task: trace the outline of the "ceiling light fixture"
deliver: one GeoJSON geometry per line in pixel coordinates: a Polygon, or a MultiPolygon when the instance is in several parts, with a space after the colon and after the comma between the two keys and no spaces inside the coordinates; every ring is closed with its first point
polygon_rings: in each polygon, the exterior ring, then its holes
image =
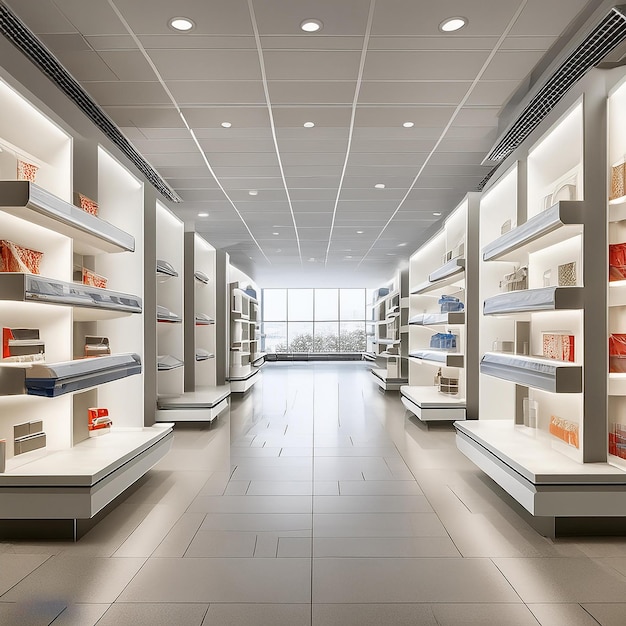
{"type": "Polygon", "coordinates": [[[196,215],[199,217],[209,217],[209,213],[205,212],[201,212],[196,215]]]}
{"type": "Polygon", "coordinates": [[[310,121],[308,121],[303,124],[303,126],[306,128],[311,128],[315,126],[315,123],[310,121]]]}
{"type": "Polygon", "coordinates": [[[356,233],[358,234],[362,234],[365,232],[361,230],[357,230],[356,233]]]}
{"type": "Polygon", "coordinates": [[[407,121],[402,124],[404,128],[410,128],[414,127],[415,123],[411,121],[407,121]]]}
{"type": "Polygon", "coordinates": [[[258,190],[249,190],[248,193],[251,196],[257,196],[258,194],[258,190]]]}
{"type": "Polygon", "coordinates": [[[453,32],[458,30],[466,26],[468,22],[467,18],[461,17],[452,17],[440,22],[439,29],[444,32],[453,32]]]}
{"type": "Polygon", "coordinates": [[[225,121],[221,123],[221,126],[224,128],[230,128],[232,125],[232,123],[225,121]]]}
{"type": "Polygon", "coordinates": [[[279,232],[273,232],[272,234],[276,236],[279,235],[279,232]]]}
{"type": "Polygon", "coordinates": [[[442,215],[442,213],[440,212],[433,212],[433,216],[438,217],[442,215]]]}
{"type": "Polygon", "coordinates": [[[354,257],[351,255],[347,255],[343,258],[347,259],[351,259],[354,257]]]}
{"type": "Polygon", "coordinates": [[[195,23],[190,19],[186,17],[172,17],[168,22],[168,26],[172,29],[178,32],[189,32],[195,28],[195,23]]]}
{"type": "Polygon", "coordinates": [[[323,26],[322,21],[314,18],[308,18],[301,22],[300,27],[302,31],[309,33],[317,32],[321,30],[323,26]]]}
{"type": "Polygon", "coordinates": [[[383,189],[385,188],[385,184],[381,183],[378,183],[373,186],[377,189],[383,189]]]}
{"type": "Polygon", "coordinates": [[[396,253],[386,253],[387,256],[396,256],[396,253]]]}
{"type": "Polygon", "coordinates": [[[407,244],[407,242],[403,242],[405,243],[400,243],[399,242],[398,247],[405,247],[407,244]]]}

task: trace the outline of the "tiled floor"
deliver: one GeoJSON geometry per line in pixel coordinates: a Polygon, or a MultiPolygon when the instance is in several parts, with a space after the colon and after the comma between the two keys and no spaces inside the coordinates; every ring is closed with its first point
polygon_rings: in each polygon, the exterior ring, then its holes
{"type": "Polygon", "coordinates": [[[626,625],[626,539],[549,540],[538,535],[502,500],[496,487],[456,450],[451,426],[427,429],[408,417],[396,394],[381,394],[364,363],[266,365],[262,382],[243,398],[233,400],[231,411],[211,427],[183,427],[176,430],[173,450],[120,506],[78,543],[0,543],[0,624],[14,626],[171,625],[180,626],[464,626],[468,625],[619,626],[626,625]]]}

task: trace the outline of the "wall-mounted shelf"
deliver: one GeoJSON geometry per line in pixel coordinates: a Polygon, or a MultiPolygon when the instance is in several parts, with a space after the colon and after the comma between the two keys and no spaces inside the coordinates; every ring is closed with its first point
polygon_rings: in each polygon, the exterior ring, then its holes
{"type": "Polygon", "coordinates": [[[430,273],[428,279],[431,283],[435,283],[439,281],[444,280],[465,270],[465,259],[461,257],[457,257],[452,259],[430,273]]]}
{"type": "Polygon", "coordinates": [[[0,395],[18,395],[23,394],[47,397],[54,397],[83,390],[141,373],[141,360],[138,354],[128,353],[54,363],[23,363],[0,366],[0,395]]]}
{"type": "Polygon", "coordinates": [[[499,237],[484,247],[482,256],[484,261],[509,260],[516,261],[521,253],[529,253],[559,243],[576,235],[581,234],[585,211],[585,203],[581,201],[561,201],[544,211],[531,218],[523,224],[499,237]]]}
{"type": "Polygon", "coordinates": [[[465,311],[460,311],[458,312],[434,313],[422,313],[411,317],[408,321],[408,325],[423,326],[448,326],[461,325],[465,324],[465,311]]]}
{"type": "Polygon", "coordinates": [[[74,243],[74,251],[81,254],[97,254],[108,252],[134,251],[135,247],[134,237],[104,220],[88,213],[64,201],[45,190],[27,181],[0,181],[0,210],[13,214],[21,218],[72,238],[74,243]]]}
{"type": "Polygon", "coordinates": [[[449,275],[434,282],[429,280],[421,283],[411,290],[411,295],[422,295],[443,290],[450,286],[458,283],[463,280],[462,272],[464,271],[464,267],[457,266],[457,271],[449,275]]]}
{"type": "Polygon", "coordinates": [[[558,361],[546,358],[505,353],[487,352],[483,357],[480,364],[480,373],[518,384],[555,393],[582,393],[582,366],[573,363],[558,361]]]}
{"type": "Polygon", "coordinates": [[[182,323],[182,318],[174,312],[170,311],[165,307],[161,306],[157,306],[157,321],[165,323],[182,323]]]}
{"type": "Polygon", "coordinates": [[[157,370],[160,372],[165,371],[169,371],[180,368],[184,366],[184,361],[172,355],[161,355],[157,357],[157,370]]]}
{"type": "Polygon", "coordinates": [[[552,287],[540,288],[506,292],[485,299],[483,306],[483,315],[499,315],[528,312],[583,309],[584,305],[584,287],[552,287]]]}
{"type": "MultiPolygon", "coordinates": [[[[122,315],[142,312],[142,301],[140,297],[133,295],[76,283],[71,283],[43,277],[38,275],[17,273],[0,273],[0,300],[41,302],[69,306],[79,309],[85,308],[103,312],[103,317],[110,318],[116,313],[122,315]]],[[[77,312],[76,316],[81,320],[94,320],[101,319],[96,312],[84,314],[77,312]]]]}
{"type": "Polygon", "coordinates": [[[409,357],[419,362],[449,367],[462,368],[464,367],[464,356],[463,354],[434,350],[417,350],[409,352],[409,357]]]}

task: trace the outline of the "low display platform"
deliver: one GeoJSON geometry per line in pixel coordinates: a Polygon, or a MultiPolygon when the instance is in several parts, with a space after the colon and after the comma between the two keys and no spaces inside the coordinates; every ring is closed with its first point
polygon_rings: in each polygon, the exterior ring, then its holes
{"type": "Polygon", "coordinates": [[[23,520],[76,520],[92,518],[155,465],[170,449],[173,436],[172,423],[165,423],[150,427],[131,429],[117,429],[113,427],[110,433],[83,441],[69,449],[56,451],[35,451],[7,461],[5,473],[0,474],[0,519],[23,520]]]}
{"type": "Polygon", "coordinates": [[[457,448],[506,491],[530,513],[534,516],[551,518],[626,517],[626,472],[608,463],[580,463],[558,450],[559,442],[548,434],[503,420],[455,422],[457,448]]]}
{"type": "Polygon", "coordinates": [[[421,421],[454,421],[466,419],[466,404],[465,399],[458,396],[440,393],[435,386],[411,386],[405,385],[400,388],[402,404],[421,421]]]}
{"type": "Polygon", "coordinates": [[[187,392],[180,396],[159,398],[155,418],[157,422],[210,422],[217,418],[221,413],[229,407],[230,385],[222,385],[215,387],[200,388],[192,392],[187,392]]]}
{"type": "MultiPolygon", "coordinates": [[[[408,378],[391,378],[386,376],[387,370],[380,368],[372,368],[371,372],[374,376],[377,383],[384,391],[396,391],[400,390],[401,386],[404,385],[408,382],[408,378]]],[[[394,355],[392,356],[396,357],[399,355],[394,355]]]]}

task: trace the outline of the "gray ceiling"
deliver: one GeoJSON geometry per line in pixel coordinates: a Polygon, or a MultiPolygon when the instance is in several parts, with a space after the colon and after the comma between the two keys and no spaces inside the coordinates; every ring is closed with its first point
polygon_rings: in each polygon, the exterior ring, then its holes
{"type": "Polygon", "coordinates": [[[571,0],[161,0],[8,0],[7,4],[60,60],[184,201],[173,209],[216,247],[229,251],[233,263],[254,274],[262,285],[313,280],[319,284],[373,284],[390,276],[393,268],[432,233],[434,225],[476,186],[490,170],[480,164],[496,138],[502,108],[582,12],[598,6],[599,1],[571,0]],[[457,33],[443,34],[437,27],[443,19],[460,14],[468,18],[469,24],[457,33]],[[168,28],[169,18],[183,15],[196,23],[194,31],[181,35],[168,28]],[[298,28],[303,18],[318,18],[325,24],[320,32],[306,35],[298,28]],[[404,121],[414,121],[414,128],[403,128],[404,121]],[[306,121],[314,121],[315,128],[303,128],[306,121]],[[232,128],[221,128],[222,121],[232,122],[232,128]]]}

